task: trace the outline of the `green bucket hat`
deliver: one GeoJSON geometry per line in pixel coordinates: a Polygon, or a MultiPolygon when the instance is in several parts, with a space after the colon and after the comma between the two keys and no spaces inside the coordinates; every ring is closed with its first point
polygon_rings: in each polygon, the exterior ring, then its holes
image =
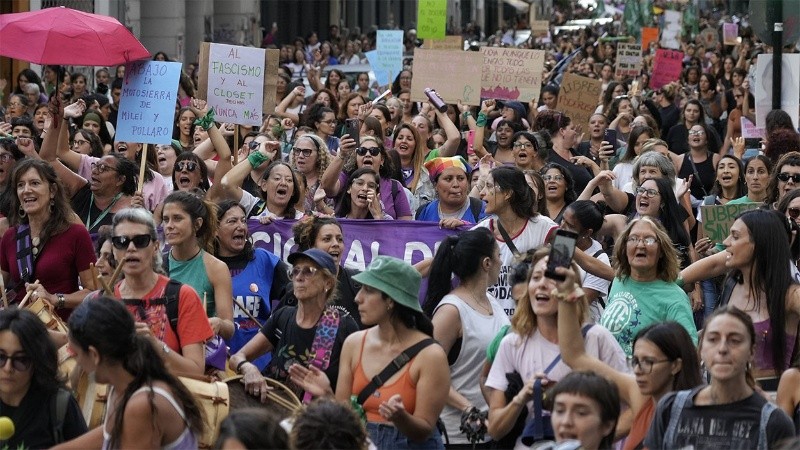
{"type": "Polygon", "coordinates": [[[418,297],[421,281],[421,274],[409,264],[397,258],[386,256],[377,256],[370,264],[365,271],[353,276],[353,280],[376,289],[384,293],[397,303],[418,312],[422,312],[418,297]]]}

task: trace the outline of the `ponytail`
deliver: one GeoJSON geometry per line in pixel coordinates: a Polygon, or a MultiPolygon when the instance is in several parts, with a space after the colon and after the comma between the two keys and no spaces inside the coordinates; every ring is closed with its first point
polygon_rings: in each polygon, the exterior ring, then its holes
{"type": "Polygon", "coordinates": [[[460,239],[458,235],[447,236],[440,244],[439,248],[434,257],[428,279],[428,287],[425,301],[423,305],[423,310],[427,317],[432,317],[442,298],[450,292],[452,288],[451,279],[451,271],[454,264],[455,248],[460,239]]]}

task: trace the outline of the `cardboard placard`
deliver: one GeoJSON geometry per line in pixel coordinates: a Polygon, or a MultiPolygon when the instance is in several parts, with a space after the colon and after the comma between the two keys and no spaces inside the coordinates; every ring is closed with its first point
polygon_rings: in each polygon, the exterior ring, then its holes
{"type": "Polygon", "coordinates": [[[431,39],[440,40],[445,38],[446,28],[447,0],[418,0],[417,33],[417,37],[421,39],[431,39]]]}
{"type": "MultiPolygon", "coordinates": [[[[402,70],[403,66],[403,30],[377,30],[375,61],[378,70],[383,73],[388,73],[391,82],[402,70]]],[[[369,60],[374,69],[373,60],[369,60]]]]}
{"type": "MultiPolygon", "coordinates": [[[[782,65],[781,98],[780,109],[786,112],[791,118],[796,128],[800,118],[798,111],[800,107],[800,54],[794,53],[782,55],[781,61],[782,65]]],[[[756,117],[756,126],[765,127],[766,115],[772,110],[773,72],[772,54],[759,54],[756,63],[754,80],[750,82],[754,90],[756,117]]]]}
{"type": "Polygon", "coordinates": [[[179,80],[181,71],[181,63],[143,60],[125,64],[125,75],[120,100],[115,139],[119,141],[152,144],[171,144],[172,133],[179,80]]]}
{"type": "Polygon", "coordinates": [[[649,52],[651,42],[658,42],[659,29],[656,27],[645,27],[641,29],[641,40],[642,48],[643,52],[649,52]]]}
{"type": "Polygon", "coordinates": [[[260,126],[262,122],[262,113],[264,109],[264,95],[266,55],[265,49],[210,43],[208,53],[208,63],[201,66],[201,77],[205,75],[205,80],[199,84],[206,86],[205,96],[209,107],[214,107],[217,121],[245,125],[260,126]]]}
{"type": "Polygon", "coordinates": [[[373,50],[364,53],[375,75],[375,78],[379,85],[383,86],[392,84],[393,79],[389,72],[381,69],[378,60],[377,50],[373,50]]]}
{"type": "Polygon", "coordinates": [[[525,103],[539,98],[541,88],[545,51],[499,47],[481,47],[482,62],[481,97],[505,100],[513,100],[525,103]]]}
{"type": "Polygon", "coordinates": [[[724,45],[735,45],[738,43],[737,39],[739,33],[738,24],[732,23],[723,23],[723,41],[724,45]]]}
{"type": "Polygon", "coordinates": [[[732,225],[740,213],[759,208],[760,203],[742,203],[738,204],[712,205],[700,206],[703,231],[713,244],[721,244],[728,236],[732,225]]]}
{"type": "Polygon", "coordinates": [[[706,28],[697,35],[696,42],[705,46],[709,50],[714,50],[719,42],[718,30],[710,28],[706,28]]]}
{"type": "Polygon", "coordinates": [[[740,119],[741,129],[741,134],[743,138],[756,138],[763,139],[766,134],[765,128],[758,127],[745,117],[743,115],[740,119]]]}
{"type": "Polygon", "coordinates": [[[664,13],[664,27],[661,34],[660,42],[661,46],[670,49],[681,49],[682,21],[682,15],[680,11],[666,10],[664,13]]]}
{"type": "Polygon", "coordinates": [[[459,35],[448,35],[442,40],[436,40],[428,39],[424,40],[421,48],[427,49],[450,50],[463,50],[463,38],[459,35]]]}
{"type": "Polygon", "coordinates": [[[531,35],[534,37],[546,37],[549,32],[549,28],[550,24],[548,20],[531,20],[530,23],[531,35]]]}
{"type": "Polygon", "coordinates": [[[433,88],[448,103],[455,104],[458,100],[467,105],[479,105],[481,94],[481,82],[483,58],[482,53],[474,52],[419,49],[415,50],[413,65],[413,74],[411,92],[413,101],[429,101],[424,93],[425,88],[433,88]]]}
{"type": "Polygon", "coordinates": [[[638,44],[619,43],[617,47],[615,77],[620,77],[624,78],[631,77],[636,77],[641,73],[642,67],[642,47],[638,44]]]}
{"type": "Polygon", "coordinates": [[[684,53],[679,51],[664,49],[657,49],[655,55],[652,75],[650,85],[654,89],[658,89],[663,86],[680,78],[682,70],[682,64],[684,53]]]}
{"type": "Polygon", "coordinates": [[[566,73],[562,81],[558,97],[557,110],[566,114],[572,121],[573,125],[583,127],[585,130],[591,116],[597,108],[602,88],[602,81],[569,73],[566,73]]]}

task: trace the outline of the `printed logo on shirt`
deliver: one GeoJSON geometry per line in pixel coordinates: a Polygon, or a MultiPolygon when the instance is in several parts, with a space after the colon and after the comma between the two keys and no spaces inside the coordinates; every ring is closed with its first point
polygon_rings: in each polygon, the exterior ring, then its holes
{"type": "Polygon", "coordinates": [[[632,355],[632,344],[635,332],[639,325],[639,318],[641,311],[635,298],[630,292],[618,292],[609,298],[609,302],[600,320],[600,324],[612,333],[628,356],[632,355]]]}
{"type": "Polygon", "coordinates": [[[509,284],[509,274],[512,266],[508,265],[503,265],[501,268],[497,283],[489,288],[489,292],[495,297],[506,313],[509,317],[513,316],[516,308],[516,303],[511,294],[511,287],[509,284]]]}

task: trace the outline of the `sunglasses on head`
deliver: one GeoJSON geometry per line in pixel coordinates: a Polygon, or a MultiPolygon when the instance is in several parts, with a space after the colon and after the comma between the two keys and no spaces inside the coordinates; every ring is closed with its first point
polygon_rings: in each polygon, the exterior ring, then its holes
{"type": "Polygon", "coordinates": [[[185,170],[189,172],[194,172],[197,168],[198,166],[196,162],[192,161],[181,161],[177,163],[176,164],[177,170],[180,172],[185,170]]]}
{"type": "Polygon", "coordinates": [[[118,249],[123,250],[128,248],[132,241],[134,245],[137,249],[142,249],[149,246],[152,241],[151,235],[147,234],[139,234],[141,235],[129,236],[112,236],[111,241],[113,246],[118,249]]]}
{"type": "Polygon", "coordinates": [[[381,151],[379,147],[360,147],[356,149],[356,150],[357,155],[361,156],[365,156],[368,152],[371,156],[377,156],[379,155],[381,151]]]}
{"type": "Polygon", "coordinates": [[[32,359],[28,356],[10,356],[4,353],[0,355],[0,368],[5,368],[9,360],[11,361],[12,368],[16,371],[24,372],[30,369],[32,365],[32,359]]]}
{"type": "Polygon", "coordinates": [[[777,176],[778,179],[783,182],[787,182],[790,180],[796,184],[800,184],[800,174],[780,173],[777,176]]]}
{"type": "Polygon", "coordinates": [[[799,216],[800,218],[800,207],[788,207],[786,211],[789,217],[794,220],[798,219],[799,216]]]}

